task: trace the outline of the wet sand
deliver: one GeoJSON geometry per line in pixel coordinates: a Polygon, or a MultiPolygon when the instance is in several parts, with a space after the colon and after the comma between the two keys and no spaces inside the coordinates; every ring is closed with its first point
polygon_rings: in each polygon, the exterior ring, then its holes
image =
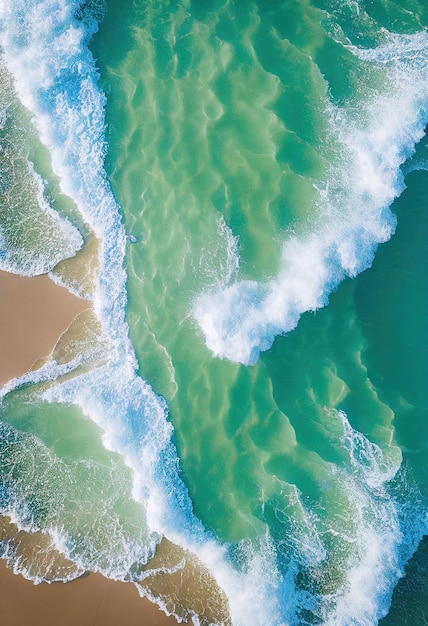
{"type": "Polygon", "coordinates": [[[0,387],[9,380],[27,372],[36,361],[49,355],[60,336],[68,327],[77,314],[90,307],[90,303],[71,294],[68,290],[57,285],[47,276],[24,277],[2,271],[0,271],[0,387]]]}
{"type": "Polygon", "coordinates": [[[60,582],[50,584],[44,583],[36,585],[11,571],[6,566],[5,561],[0,560],[0,588],[1,626],[173,626],[178,624],[174,618],[168,617],[153,604],[145,599],[139,597],[137,589],[130,583],[114,582],[98,574],[91,574],[64,584],[60,582]]]}

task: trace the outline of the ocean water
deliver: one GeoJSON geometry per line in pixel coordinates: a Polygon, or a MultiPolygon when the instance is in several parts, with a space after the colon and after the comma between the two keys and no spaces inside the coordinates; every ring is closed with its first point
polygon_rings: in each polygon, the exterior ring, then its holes
{"type": "Polygon", "coordinates": [[[47,272],[58,282],[93,301],[94,315],[76,322],[41,367],[7,384],[0,394],[0,553],[19,572],[36,581],[71,579],[88,570],[135,582],[140,592],[185,623],[266,626],[321,624],[328,626],[424,624],[428,616],[427,571],[428,325],[428,142],[428,7],[425,0],[259,0],[151,1],[3,0],[0,6],[0,268],[28,275],[47,272]]]}

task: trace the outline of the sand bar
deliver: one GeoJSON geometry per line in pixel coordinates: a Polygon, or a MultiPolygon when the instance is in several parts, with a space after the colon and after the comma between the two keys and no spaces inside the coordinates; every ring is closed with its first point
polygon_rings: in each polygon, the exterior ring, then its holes
{"type": "Polygon", "coordinates": [[[91,306],[88,301],[75,296],[66,289],[57,285],[46,275],[31,277],[24,277],[0,270],[0,387],[9,380],[27,372],[35,361],[49,355],[60,336],[68,327],[76,315],[91,306]]]}

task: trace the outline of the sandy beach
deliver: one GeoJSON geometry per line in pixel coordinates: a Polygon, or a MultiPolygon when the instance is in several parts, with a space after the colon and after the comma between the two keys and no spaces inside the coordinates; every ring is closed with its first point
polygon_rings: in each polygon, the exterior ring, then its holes
{"type": "Polygon", "coordinates": [[[0,387],[9,380],[23,374],[29,370],[36,360],[41,359],[49,355],[60,336],[68,327],[77,314],[90,307],[90,302],[72,295],[68,290],[57,285],[46,275],[31,277],[25,277],[0,271],[0,387]]]}
{"type": "MultiPolygon", "coordinates": [[[[140,597],[134,585],[110,580],[98,574],[91,574],[65,584],[60,582],[50,584],[44,583],[36,585],[9,570],[4,560],[0,559],[0,586],[1,626],[66,626],[78,624],[82,626],[164,626],[177,624],[176,619],[167,617],[154,604],[140,597]]],[[[76,316],[90,306],[88,301],[76,297],[64,288],[57,286],[47,275],[28,278],[0,271],[0,387],[9,380],[26,372],[36,361],[49,355],[60,337],[76,316]]]]}

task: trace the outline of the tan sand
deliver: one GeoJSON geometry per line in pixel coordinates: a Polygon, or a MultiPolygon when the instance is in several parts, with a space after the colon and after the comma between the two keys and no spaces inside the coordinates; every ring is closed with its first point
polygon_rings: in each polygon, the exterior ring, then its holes
{"type": "Polygon", "coordinates": [[[60,336],[68,327],[76,315],[89,307],[89,302],[72,295],[68,290],[57,285],[46,275],[31,277],[24,277],[0,271],[0,387],[13,378],[23,374],[29,370],[35,361],[49,355],[60,336]]]}
{"type": "Polygon", "coordinates": [[[0,590],[1,622],[3,626],[177,626],[177,621],[172,617],[168,617],[149,601],[140,597],[136,588],[130,583],[115,582],[94,573],[65,584],[60,582],[50,584],[44,583],[36,585],[11,571],[6,566],[5,561],[0,560],[0,590]]]}

